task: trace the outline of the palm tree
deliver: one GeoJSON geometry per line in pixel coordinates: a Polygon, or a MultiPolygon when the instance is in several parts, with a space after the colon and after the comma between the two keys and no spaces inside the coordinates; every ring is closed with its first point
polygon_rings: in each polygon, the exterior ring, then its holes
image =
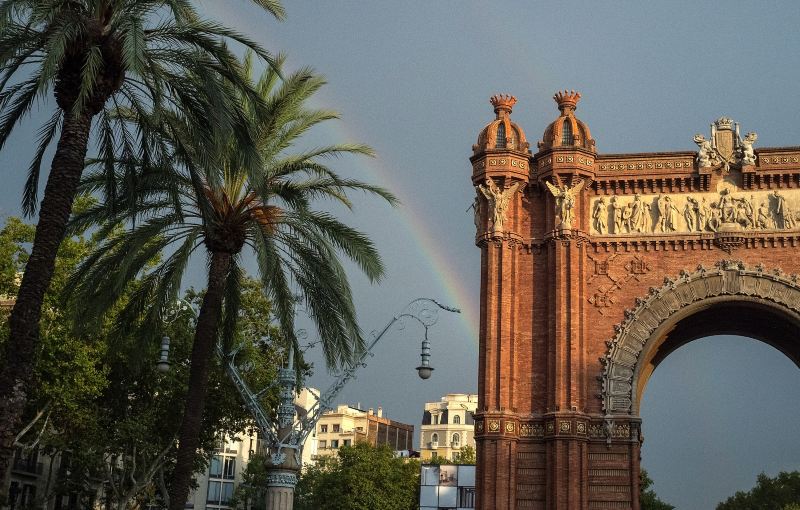
{"type": "MultiPolygon", "coordinates": [[[[204,247],[208,260],[207,286],[198,315],[191,358],[190,381],[180,433],[177,460],[170,491],[170,508],[182,509],[187,498],[203,417],[209,370],[216,339],[229,340],[237,317],[241,287],[243,251],[255,256],[262,285],[272,302],[284,335],[295,345],[293,322],[295,305],[302,299],[321,336],[328,365],[350,362],[364,343],[357,323],[348,280],[339,258],[341,254],[354,261],[372,282],[384,274],[380,257],[368,237],[338,221],[333,215],[311,208],[316,199],[327,198],[350,207],[348,192],[356,190],[376,194],[394,204],[395,198],[387,190],[341,177],[325,165],[325,159],[346,154],[372,154],[367,146],[344,143],[289,155],[289,150],[306,131],[323,121],[338,117],[335,112],[305,108],[304,104],[325,82],[306,68],[281,81],[276,70],[268,68],[255,87],[267,107],[260,114],[245,98],[241,98],[253,124],[262,165],[256,169],[242,164],[239,155],[242,149],[232,137],[216,145],[221,156],[200,162],[196,156],[200,152],[188,129],[202,119],[186,115],[162,124],[173,151],[172,172],[157,167],[143,167],[131,191],[122,170],[117,170],[122,199],[115,211],[101,205],[73,218],[76,227],[99,222],[104,240],[73,276],[76,297],[83,304],[81,322],[97,320],[115,303],[121,291],[137,275],[144,272],[141,285],[122,309],[123,324],[139,321],[143,331],[158,332],[165,311],[174,300],[192,254],[204,247]],[[169,254],[153,268],[147,268],[160,253],[169,254]],[[136,209],[136,224],[129,221],[132,209],[136,209]],[[127,225],[124,234],[118,231],[120,223],[127,225]]],[[[86,175],[86,191],[96,191],[106,185],[102,169],[86,175]]]]}
{"type": "MultiPolygon", "coordinates": [[[[56,107],[49,121],[41,129],[23,197],[23,211],[30,216],[36,211],[40,170],[44,153],[57,137],[57,144],[40,209],[34,242],[9,322],[10,333],[0,377],[0,481],[6,478],[13,442],[29,393],[43,297],[52,276],[57,249],[63,239],[82,172],[93,122],[104,128],[106,138],[121,133],[105,115],[107,106],[125,106],[141,113],[155,106],[189,109],[208,107],[209,101],[219,107],[212,110],[217,126],[242,135],[235,109],[221,108],[231,104],[212,86],[220,81],[211,78],[220,75],[231,81],[238,81],[239,63],[225,44],[226,39],[250,47],[261,57],[271,62],[269,54],[250,39],[199,17],[189,0],[4,0],[0,5],[0,149],[4,146],[15,127],[52,91],[56,107]],[[203,93],[210,99],[202,100],[188,83],[188,75],[209,78],[203,93]]],[[[251,0],[278,18],[284,14],[277,0],[251,0]]]]}

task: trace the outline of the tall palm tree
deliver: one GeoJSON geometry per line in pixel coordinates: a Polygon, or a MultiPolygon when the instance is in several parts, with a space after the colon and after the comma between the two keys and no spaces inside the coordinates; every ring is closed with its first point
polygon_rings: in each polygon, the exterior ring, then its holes
{"type": "MultiPolygon", "coordinates": [[[[101,318],[132,278],[144,271],[143,282],[122,310],[123,323],[141,321],[144,331],[158,331],[163,313],[176,296],[191,256],[203,247],[207,256],[207,286],[198,315],[191,358],[190,383],[179,438],[177,461],[170,490],[170,508],[180,510],[187,499],[203,417],[209,370],[216,339],[229,340],[238,314],[243,253],[254,255],[264,289],[274,304],[275,313],[285,335],[295,344],[292,334],[295,304],[301,299],[319,331],[329,366],[351,361],[363,344],[346,274],[340,262],[340,254],[354,261],[372,282],[381,277],[384,271],[379,255],[368,237],[337,220],[332,214],[312,209],[314,200],[327,198],[350,207],[349,191],[366,191],[394,203],[396,198],[384,189],[341,177],[325,165],[325,159],[346,154],[372,154],[367,146],[356,144],[334,145],[291,154],[292,147],[306,131],[323,121],[338,117],[335,112],[306,108],[305,103],[325,82],[306,68],[281,81],[276,70],[268,68],[255,87],[267,107],[259,113],[245,97],[241,98],[256,132],[256,146],[263,164],[256,169],[242,164],[239,155],[242,149],[233,137],[216,144],[220,157],[202,160],[196,157],[200,152],[188,128],[204,120],[186,112],[162,124],[173,153],[171,173],[156,166],[143,168],[131,191],[121,169],[117,174],[122,200],[114,211],[101,205],[73,218],[76,226],[99,222],[104,240],[73,276],[76,296],[84,306],[81,322],[101,318]],[[153,268],[147,269],[158,253],[169,254],[153,268]],[[120,223],[128,226],[122,235],[118,230],[120,223]],[[136,224],[128,221],[135,208],[136,224]]],[[[107,185],[102,170],[87,174],[86,191],[96,191],[107,185]]]]}
{"type": "MultiPolygon", "coordinates": [[[[105,128],[105,137],[120,133],[105,115],[107,106],[123,105],[141,112],[158,105],[181,109],[198,109],[214,102],[213,119],[218,126],[242,134],[235,108],[212,86],[220,81],[211,78],[220,75],[237,82],[239,63],[224,41],[234,41],[253,49],[259,56],[271,62],[270,54],[246,37],[199,17],[189,0],[4,0],[0,5],[0,150],[14,129],[37,103],[52,104],[46,100],[52,90],[56,108],[49,121],[41,128],[23,197],[23,209],[28,216],[36,212],[40,170],[45,150],[57,139],[56,148],[41,204],[35,238],[9,323],[10,333],[0,377],[0,480],[6,479],[14,438],[25,406],[30,385],[43,296],[52,276],[57,249],[62,240],[82,173],[93,122],[105,128]],[[200,100],[197,87],[188,86],[187,76],[210,78],[203,91],[210,99],[200,100]]],[[[279,18],[284,14],[278,0],[251,0],[279,18]]]]}

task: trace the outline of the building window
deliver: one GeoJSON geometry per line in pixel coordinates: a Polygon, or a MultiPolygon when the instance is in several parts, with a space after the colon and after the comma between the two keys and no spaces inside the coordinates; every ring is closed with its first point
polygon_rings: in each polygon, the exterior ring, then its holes
{"type": "Polygon", "coordinates": [[[333,427],[333,433],[340,432],[340,425],[338,424],[334,424],[333,427]]]}
{"type": "Polygon", "coordinates": [[[453,424],[460,424],[461,422],[460,416],[459,415],[455,415],[453,418],[453,424]]]}
{"type": "Polygon", "coordinates": [[[322,450],[323,449],[327,448],[327,440],[320,440],[319,442],[319,446],[322,450]]]}
{"type": "Polygon", "coordinates": [[[362,432],[363,432],[363,427],[360,426],[356,428],[357,431],[362,432]]]}
{"type": "Polygon", "coordinates": [[[223,464],[221,456],[212,456],[209,472],[209,477],[218,478],[222,476],[222,470],[223,464]]]}
{"type": "Polygon", "coordinates": [[[454,433],[452,436],[452,446],[455,447],[459,447],[460,445],[460,437],[458,433],[454,433]]]}
{"type": "Polygon", "coordinates": [[[434,443],[438,443],[438,435],[437,433],[433,433],[431,437],[431,442],[434,443]]]}
{"type": "Polygon", "coordinates": [[[506,148],[506,133],[505,124],[502,122],[500,122],[497,128],[495,148],[506,148]]]}
{"type": "Polygon", "coordinates": [[[433,416],[433,423],[434,425],[438,425],[439,423],[439,418],[438,414],[434,415],[433,416]]]}
{"type": "Polygon", "coordinates": [[[230,482],[226,482],[222,484],[222,488],[220,500],[220,504],[227,504],[230,500],[233,494],[234,487],[234,483],[230,482]]]}
{"type": "Polygon", "coordinates": [[[339,440],[331,440],[331,448],[335,449],[339,448],[339,440]]]}
{"type": "Polygon", "coordinates": [[[236,459],[234,458],[230,457],[224,459],[224,463],[223,478],[227,479],[231,479],[235,478],[235,469],[236,459]]]}
{"type": "Polygon", "coordinates": [[[458,504],[458,508],[475,508],[475,504],[476,494],[474,487],[462,487],[459,489],[458,504]]]}
{"type": "Polygon", "coordinates": [[[223,505],[228,503],[233,495],[234,487],[234,482],[228,482],[210,481],[208,487],[207,504],[223,505]]]}
{"type": "Polygon", "coordinates": [[[320,433],[327,433],[328,431],[328,425],[326,424],[324,425],[320,425],[320,433]]]}
{"type": "Polygon", "coordinates": [[[351,446],[351,440],[349,439],[345,439],[344,442],[344,446],[351,446]]]}
{"type": "Polygon", "coordinates": [[[573,141],[572,126],[568,119],[563,120],[562,137],[561,145],[573,145],[573,141]]]}
{"type": "Polygon", "coordinates": [[[221,482],[217,481],[211,481],[208,485],[207,502],[213,504],[219,504],[221,487],[221,482]]]}

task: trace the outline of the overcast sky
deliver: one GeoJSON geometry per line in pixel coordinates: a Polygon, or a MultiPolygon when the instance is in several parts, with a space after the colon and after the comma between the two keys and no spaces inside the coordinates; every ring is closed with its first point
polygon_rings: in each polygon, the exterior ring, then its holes
{"type": "MultiPolygon", "coordinates": [[[[379,285],[370,286],[355,273],[352,279],[361,323],[366,331],[380,329],[414,297],[426,296],[463,309],[461,316],[445,314],[431,332],[434,378],[423,383],[414,374],[422,331],[414,325],[388,333],[356,380],[342,393],[341,401],[368,407],[382,405],[387,416],[419,426],[424,402],[436,400],[447,392],[476,392],[479,251],[474,245],[472,215],[465,212],[473,199],[468,158],[479,130],[494,117],[487,98],[498,92],[515,94],[518,99],[512,118],[522,126],[533,146],[557,113],[552,94],[567,87],[584,94],[576,114],[590,126],[600,153],[695,150],[691,135],[708,132],[710,122],[725,114],[759,135],[757,147],[800,145],[798,82],[800,78],[800,2],[614,2],[610,1],[534,2],[285,0],[288,20],[280,24],[241,0],[204,0],[209,15],[254,36],[273,51],[287,53],[289,70],[310,65],[329,79],[315,105],[338,109],[344,119],[312,134],[307,143],[364,142],[377,149],[377,159],[343,159],[334,166],[344,174],[389,187],[404,203],[395,211],[373,199],[357,197],[354,215],[339,210],[345,220],[369,233],[383,253],[389,274],[379,285]]],[[[800,469],[800,443],[797,439],[799,369],[773,348],[745,338],[718,337],[690,343],[667,358],[652,377],[642,404],[645,438],[642,465],[651,472],[657,493],[680,509],[708,509],[737,490],[750,489],[758,472],[800,469]]],[[[0,215],[19,214],[19,198],[36,118],[0,154],[5,184],[0,191],[0,215]]],[[[193,283],[202,285],[202,266],[198,264],[193,283]]],[[[312,382],[323,387],[331,381],[320,374],[312,382]]]]}

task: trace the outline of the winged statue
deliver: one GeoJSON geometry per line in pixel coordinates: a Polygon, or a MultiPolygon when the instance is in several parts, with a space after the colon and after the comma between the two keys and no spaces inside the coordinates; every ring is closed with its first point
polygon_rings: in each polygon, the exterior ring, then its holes
{"type": "Polygon", "coordinates": [[[573,210],[578,192],[583,188],[584,182],[583,180],[571,187],[565,185],[557,186],[547,181],[544,181],[549,190],[556,199],[556,210],[561,220],[559,226],[560,229],[568,229],[572,228],[573,220],[573,210]]]}

